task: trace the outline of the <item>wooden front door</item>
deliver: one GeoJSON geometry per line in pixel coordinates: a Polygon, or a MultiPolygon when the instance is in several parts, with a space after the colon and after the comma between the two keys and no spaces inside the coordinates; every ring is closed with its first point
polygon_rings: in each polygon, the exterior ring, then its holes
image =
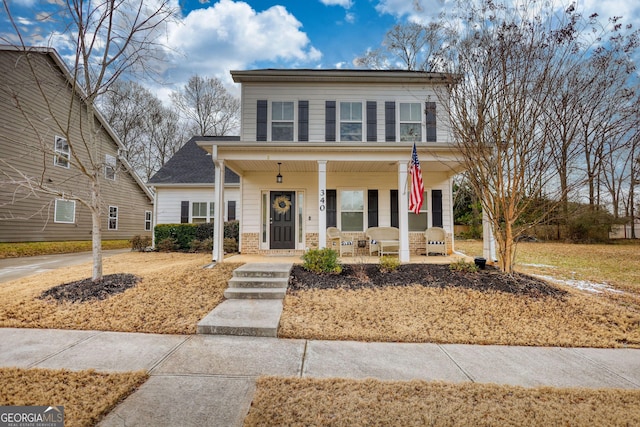
{"type": "Polygon", "coordinates": [[[272,191],[270,195],[270,249],[295,249],[295,192],[289,191],[272,191]]]}

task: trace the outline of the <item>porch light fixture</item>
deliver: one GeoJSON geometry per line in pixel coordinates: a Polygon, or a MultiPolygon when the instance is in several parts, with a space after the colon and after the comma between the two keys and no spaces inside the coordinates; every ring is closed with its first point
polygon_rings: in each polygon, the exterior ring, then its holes
{"type": "Polygon", "coordinates": [[[283,178],[280,172],[281,162],[278,162],[278,173],[276,177],[276,181],[279,185],[280,184],[283,182],[283,178]]]}

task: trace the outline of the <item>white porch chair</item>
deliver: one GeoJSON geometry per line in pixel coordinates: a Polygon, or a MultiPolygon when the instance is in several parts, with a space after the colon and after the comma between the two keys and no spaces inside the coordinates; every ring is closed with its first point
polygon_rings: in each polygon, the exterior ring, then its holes
{"type": "Polygon", "coordinates": [[[327,246],[337,251],[339,246],[339,253],[341,257],[344,253],[349,253],[354,257],[354,238],[344,235],[338,228],[334,227],[327,227],[327,246]]]}

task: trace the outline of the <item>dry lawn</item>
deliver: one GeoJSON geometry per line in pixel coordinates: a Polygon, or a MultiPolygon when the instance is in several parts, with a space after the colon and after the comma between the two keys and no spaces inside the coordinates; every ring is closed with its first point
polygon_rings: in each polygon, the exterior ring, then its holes
{"type": "Polygon", "coordinates": [[[347,290],[317,290],[301,291],[287,294],[279,330],[279,337],[339,340],[418,342],[544,346],[591,347],[640,347],[640,312],[620,306],[607,300],[572,291],[564,300],[553,298],[534,298],[503,293],[458,289],[438,289],[413,286],[398,288],[347,290]]]}
{"type": "MultiPolygon", "coordinates": [[[[519,247],[519,270],[529,273],[544,274],[560,278],[573,278],[608,283],[626,292],[595,294],[564,286],[570,295],[562,299],[549,297],[537,298],[527,296],[459,289],[436,289],[417,286],[368,290],[314,290],[291,292],[287,295],[279,332],[281,337],[342,340],[424,342],[548,346],[625,347],[640,347],[640,258],[638,245],[575,245],[552,243],[521,243],[519,247]],[[544,266],[528,267],[523,264],[538,264],[544,266]]],[[[482,255],[481,242],[456,242],[456,248],[472,256],[482,255]]]]}
{"type": "MultiPolygon", "coordinates": [[[[606,283],[618,289],[633,292],[640,294],[640,243],[629,242],[613,244],[598,244],[538,243],[528,243],[522,242],[517,245],[516,269],[521,272],[551,276],[560,279],[586,280],[598,283],[606,283]]],[[[482,256],[482,241],[461,241],[455,240],[456,250],[463,252],[471,256],[482,256]]]]}
{"type": "Polygon", "coordinates": [[[497,426],[508,425],[527,426],[560,425],[583,426],[623,426],[640,425],[640,391],[608,389],[595,390],[540,388],[528,389],[520,387],[476,384],[449,384],[418,381],[404,382],[384,382],[376,380],[353,380],[263,377],[257,380],[257,390],[249,413],[244,422],[245,426],[403,426],[497,426]]]}
{"type": "Polygon", "coordinates": [[[119,373],[97,373],[93,371],[86,371],[74,372],[63,370],[0,368],[0,406],[64,406],[65,420],[65,426],[69,427],[80,426],[93,426],[121,401],[138,388],[149,376],[143,372],[119,373]]]}
{"type": "Polygon", "coordinates": [[[121,273],[130,273],[143,278],[137,286],[105,300],[82,303],[58,303],[52,300],[41,300],[37,298],[43,291],[57,285],[82,279],[91,275],[91,264],[69,267],[0,284],[0,327],[54,328],[159,333],[190,334],[195,332],[197,323],[211,310],[221,302],[233,269],[237,268],[239,264],[228,263],[220,264],[211,269],[203,269],[210,261],[210,254],[154,253],[142,253],[132,252],[109,257],[104,260],[104,274],[121,273]]]}

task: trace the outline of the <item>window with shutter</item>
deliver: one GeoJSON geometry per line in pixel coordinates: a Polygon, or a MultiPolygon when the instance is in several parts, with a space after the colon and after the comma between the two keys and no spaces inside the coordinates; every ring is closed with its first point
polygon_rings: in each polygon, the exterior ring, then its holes
{"type": "Polygon", "coordinates": [[[298,141],[309,141],[309,101],[304,100],[302,101],[298,101],[298,141]]]}
{"type": "Polygon", "coordinates": [[[396,142],[396,131],[395,102],[391,101],[387,101],[385,104],[385,142],[396,142]]]}
{"type": "Polygon", "coordinates": [[[267,100],[257,100],[257,113],[256,134],[256,141],[267,141],[267,137],[268,115],[267,113],[268,109],[268,104],[267,100]]]}
{"type": "Polygon", "coordinates": [[[426,102],[425,108],[426,120],[426,142],[437,142],[436,121],[436,102],[426,102]]]}
{"type": "Polygon", "coordinates": [[[336,101],[326,101],[325,106],[325,141],[330,142],[336,142],[336,101]]]}
{"type": "Polygon", "coordinates": [[[373,190],[369,189],[368,192],[368,201],[367,205],[368,211],[368,222],[367,227],[378,227],[378,190],[373,190]]]}
{"type": "Polygon", "coordinates": [[[367,101],[366,107],[367,135],[367,141],[372,142],[377,142],[377,101],[367,101]]]}
{"type": "Polygon", "coordinates": [[[443,227],[443,221],[442,198],[442,190],[432,190],[432,227],[443,227]]]}
{"type": "Polygon", "coordinates": [[[189,221],[189,201],[181,201],[181,206],[180,223],[188,223],[189,221]]]}

